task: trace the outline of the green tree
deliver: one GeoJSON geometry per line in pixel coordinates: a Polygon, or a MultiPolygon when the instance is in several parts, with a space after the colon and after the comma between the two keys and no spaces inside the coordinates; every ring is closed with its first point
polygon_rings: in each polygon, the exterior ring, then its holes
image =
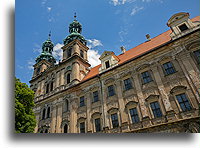
{"type": "Polygon", "coordinates": [[[34,106],[34,100],[33,102],[34,97],[34,93],[25,83],[21,83],[19,79],[15,78],[15,132],[18,133],[33,133],[34,129],[36,125],[36,121],[35,116],[32,109],[34,106]]]}

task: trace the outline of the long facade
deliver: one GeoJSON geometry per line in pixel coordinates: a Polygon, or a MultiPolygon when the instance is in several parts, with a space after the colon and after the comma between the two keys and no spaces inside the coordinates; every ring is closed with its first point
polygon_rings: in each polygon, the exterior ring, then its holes
{"type": "Polygon", "coordinates": [[[176,13],[166,22],[170,29],[156,37],[152,38],[147,34],[147,41],[127,51],[124,47],[121,47],[122,53],[117,56],[111,51],[106,51],[100,56],[101,64],[95,67],[91,68],[87,56],[88,47],[86,46],[87,42],[81,34],[82,30],[82,25],[75,19],[69,26],[69,35],[64,39],[63,54],[63,60],[56,64],[54,57],[52,56],[53,44],[50,37],[42,44],[42,52],[36,59],[36,63],[34,66],[34,73],[32,79],[30,80],[31,88],[35,93],[35,106],[34,110],[37,121],[37,125],[35,129],[35,133],[128,133],[155,133],[164,132],[173,133],[190,132],[194,133],[199,131],[200,120],[199,116],[200,90],[199,80],[200,52],[200,16],[190,19],[188,13],[176,13]]]}

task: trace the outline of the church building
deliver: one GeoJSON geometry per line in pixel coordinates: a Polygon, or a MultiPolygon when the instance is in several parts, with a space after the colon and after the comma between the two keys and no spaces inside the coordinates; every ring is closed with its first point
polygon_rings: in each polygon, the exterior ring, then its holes
{"type": "Polygon", "coordinates": [[[121,46],[121,54],[117,55],[112,51],[104,51],[100,57],[101,64],[92,68],[88,60],[87,52],[90,50],[87,46],[87,41],[82,34],[82,26],[75,17],[73,22],[69,26],[69,35],[63,40],[64,46],[62,47],[63,55],[62,59],[58,64],[52,54],[54,45],[50,37],[42,44],[42,53],[36,58],[34,66],[34,71],[31,81],[30,79],[31,88],[35,93],[34,101],[35,103],[34,111],[37,122],[35,133],[180,133],[184,132],[191,133],[195,133],[199,132],[200,124],[199,108],[200,100],[200,42],[200,16],[190,19],[189,13],[182,12],[173,15],[167,22],[169,30],[157,36],[152,38],[147,33],[145,42],[128,50],[121,46]]]}

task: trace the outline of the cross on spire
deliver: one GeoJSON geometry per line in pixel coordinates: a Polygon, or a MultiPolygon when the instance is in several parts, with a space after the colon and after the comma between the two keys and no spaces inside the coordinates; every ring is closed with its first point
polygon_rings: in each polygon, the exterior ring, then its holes
{"type": "Polygon", "coordinates": [[[75,21],[77,16],[76,15],[76,11],[74,14],[74,19],[75,21]]]}
{"type": "Polygon", "coordinates": [[[51,32],[50,30],[48,37],[49,41],[51,36],[51,32]]]}

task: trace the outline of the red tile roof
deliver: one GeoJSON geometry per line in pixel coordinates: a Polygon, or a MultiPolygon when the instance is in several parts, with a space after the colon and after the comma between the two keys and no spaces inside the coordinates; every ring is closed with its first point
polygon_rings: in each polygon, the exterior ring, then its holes
{"type": "MultiPolygon", "coordinates": [[[[118,64],[120,65],[121,64],[131,59],[147,52],[157,47],[166,43],[171,40],[170,34],[172,31],[171,29],[153,38],[149,41],[143,43],[127,51],[123,54],[121,54],[117,56],[120,60],[118,64]]],[[[84,81],[93,77],[99,74],[99,69],[101,66],[101,64],[91,68],[91,69],[87,75],[86,75],[82,81],[84,81]]],[[[192,22],[199,21],[200,21],[200,16],[198,16],[190,20],[194,21],[192,22]]]]}

